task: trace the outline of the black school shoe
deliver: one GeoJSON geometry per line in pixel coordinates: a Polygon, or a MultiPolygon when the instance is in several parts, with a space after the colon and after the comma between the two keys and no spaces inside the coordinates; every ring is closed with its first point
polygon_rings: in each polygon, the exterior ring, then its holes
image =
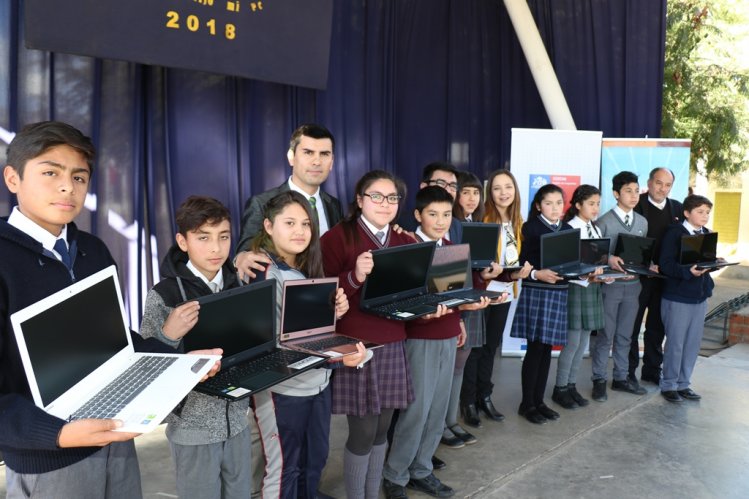
{"type": "Polygon", "coordinates": [[[695,392],[690,388],[685,389],[677,391],[678,395],[679,395],[685,399],[690,400],[696,401],[701,399],[701,396],[695,392]]]}
{"type": "Polygon", "coordinates": [[[436,470],[440,470],[446,468],[447,465],[446,462],[435,456],[433,456],[431,460],[432,461],[433,469],[436,470]]]}
{"type": "Polygon", "coordinates": [[[576,384],[571,383],[567,385],[570,395],[573,399],[578,405],[580,407],[584,407],[589,405],[589,401],[583,397],[576,389],[576,384]]]}
{"type": "Polygon", "coordinates": [[[555,386],[553,390],[552,399],[555,403],[559,405],[565,409],[574,409],[578,408],[577,402],[573,399],[568,386],[555,386]]]}
{"type": "Polygon", "coordinates": [[[467,445],[475,444],[478,440],[474,435],[468,432],[459,425],[460,424],[456,424],[448,428],[458,438],[459,438],[467,445]]]}
{"type": "Polygon", "coordinates": [[[593,381],[592,399],[598,402],[604,402],[607,400],[606,383],[606,379],[598,379],[593,381]]]}
{"type": "Polygon", "coordinates": [[[542,425],[548,422],[547,418],[536,409],[538,408],[532,407],[526,408],[522,406],[518,410],[518,415],[525,417],[530,423],[542,425]]]}
{"type": "Polygon", "coordinates": [[[676,403],[680,403],[684,401],[684,400],[677,391],[674,391],[670,390],[672,391],[661,391],[661,396],[662,394],[663,398],[669,402],[676,403]]]}
{"type": "Polygon", "coordinates": [[[611,389],[615,391],[621,391],[629,393],[636,395],[643,395],[647,393],[647,390],[642,387],[638,384],[636,380],[628,379],[623,380],[613,380],[612,382],[611,389]]]}
{"type": "Polygon", "coordinates": [[[559,413],[551,409],[543,403],[536,406],[537,411],[547,419],[555,421],[559,419],[560,417],[559,413]]]}
{"type": "Polygon", "coordinates": [[[411,479],[408,483],[407,487],[427,494],[437,498],[449,497],[453,496],[455,492],[452,488],[442,483],[434,474],[432,474],[420,479],[411,479]]]}
{"type": "Polygon", "coordinates": [[[461,414],[464,421],[467,425],[476,428],[480,428],[482,425],[477,409],[476,404],[469,404],[465,405],[461,405],[461,414]]]}
{"type": "Polygon", "coordinates": [[[386,479],[383,479],[383,488],[386,499],[408,499],[407,493],[405,487],[397,484],[386,479]]]}

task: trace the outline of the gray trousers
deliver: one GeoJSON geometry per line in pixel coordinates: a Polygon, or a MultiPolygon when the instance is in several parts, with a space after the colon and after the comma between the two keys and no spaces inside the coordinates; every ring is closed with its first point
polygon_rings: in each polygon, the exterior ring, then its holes
{"type": "Polygon", "coordinates": [[[639,307],[639,297],[641,286],[638,279],[634,284],[621,284],[617,283],[602,286],[605,323],[604,329],[598,331],[596,336],[591,337],[590,344],[590,350],[592,361],[592,380],[607,379],[607,369],[609,350],[611,350],[613,359],[613,380],[625,380],[628,374],[629,362],[628,358],[634,324],[639,307]]]}
{"type": "Polygon", "coordinates": [[[666,339],[660,387],[662,391],[683,390],[690,387],[690,379],[699,353],[704,327],[704,323],[707,307],[707,300],[697,304],[683,303],[662,299],[661,304],[661,315],[664,326],[666,339]]]}
{"type": "Polygon", "coordinates": [[[394,431],[390,452],[383,471],[384,478],[400,485],[405,486],[411,478],[420,479],[430,475],[433,469],[431,460],[442,436],[455,364],[457,338],[441,340],[410,339],[406,341],[406,351],[412,380],[415,399],[405,410],[401,410],[394,431]]]}
{"type": "Polygon", "coordinates": [[[563,387],[571,383],[575,384],[580,366],[586,349],[589,343],[590,335],[590,331],[586,331],[577,329],[569,329],[567,333],[567,342],[560,353],[558,358],[556,380],[556,386],[563,387]]]}
{"type": "Polygon", "coordinates": [[[226,499],[230,498],[247,499],[251,496],[251,461],[250,457],[251,441],[251,431],[248,426],[244,431],[225,441],[210,444],[190,445],[170,444],[176,472],[176,487],[180,499],[226,499]]]}
{"type": "Polygon", "coordinates": [[[135,499],[142,498],[141,479],[133,440],[109,444],[87,458],[64,468],[42,474],[19,474],[6,466],[7,499],[23,499],[27,498],[46,499],[74,498],[79,499],[135,499]]]}

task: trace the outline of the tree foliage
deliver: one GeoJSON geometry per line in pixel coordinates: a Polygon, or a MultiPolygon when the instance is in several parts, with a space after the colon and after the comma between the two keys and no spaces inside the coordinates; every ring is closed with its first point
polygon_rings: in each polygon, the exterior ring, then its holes
{"type": "Polygon", "coordinates": [[[745,42],[749,40],[740,30],[749,23],[749,8],[736,8],[736,2],[729,0],[669,0],[667,6],[667,23],[663,107],[662,137],[692,138],[691,169],[696,170],[698,164],[703,165],[708,175],[726,176],[745,170],[749,165],[749,53],[745,42]]]}

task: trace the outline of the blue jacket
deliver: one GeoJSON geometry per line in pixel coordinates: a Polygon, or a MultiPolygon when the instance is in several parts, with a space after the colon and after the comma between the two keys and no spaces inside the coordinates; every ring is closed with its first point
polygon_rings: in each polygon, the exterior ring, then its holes
{"type": "Polygon", "coordinates": [[[701,303],[711,296],[714,285],[713,279],[708,272],[698,277],[694,276],[690,271],[690,267],[679,264],[679,257],[682,235],[689,235],[688,231],[680,222],[669,226],[666,230],[662,239],[659,266],[660,273],[667,277],[662,293],[662,298],[681,303],[701,303]]]}

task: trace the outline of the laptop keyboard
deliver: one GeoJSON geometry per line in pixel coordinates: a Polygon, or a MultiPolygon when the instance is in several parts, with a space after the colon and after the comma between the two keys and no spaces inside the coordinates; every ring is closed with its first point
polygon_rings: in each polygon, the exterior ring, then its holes
{"type": "Polygon", "coordinates": [[[174,357],[142,357],[70,416],[70,420],[89,418],[107,419],[112,418],[147,387],[162,373],[178,359],[174,357]]]}
{"type": "Polygon", "coordinates": [[[329,337],[317,340],[311,340],[300,343],[300,346],[310,350],[320,351],[324,351],[338,346],[354,344],[358,342],[358,340],[344,336],[333,335],[329,337]]]}
{"type": "Polygon", "coordinates": [[[393,313],[405,310],[422,305],[436,305],[445,300],[446,298],[432,295],[421,295],[405,299],[395,302],[374,307],[372,309],[380,313],[393,313]]]}
{"type": "Polygon", "coordinates": [[[310,355],[299,352],[283,350],[278,350],[261,357],[232,367],[225,371],[221,371],[215,376],[205,381],[203,385],[220,390],[236,382],[241,379],[252,376],[265,371],[284,370],[291,364],[306,358],[310,355]]]}

